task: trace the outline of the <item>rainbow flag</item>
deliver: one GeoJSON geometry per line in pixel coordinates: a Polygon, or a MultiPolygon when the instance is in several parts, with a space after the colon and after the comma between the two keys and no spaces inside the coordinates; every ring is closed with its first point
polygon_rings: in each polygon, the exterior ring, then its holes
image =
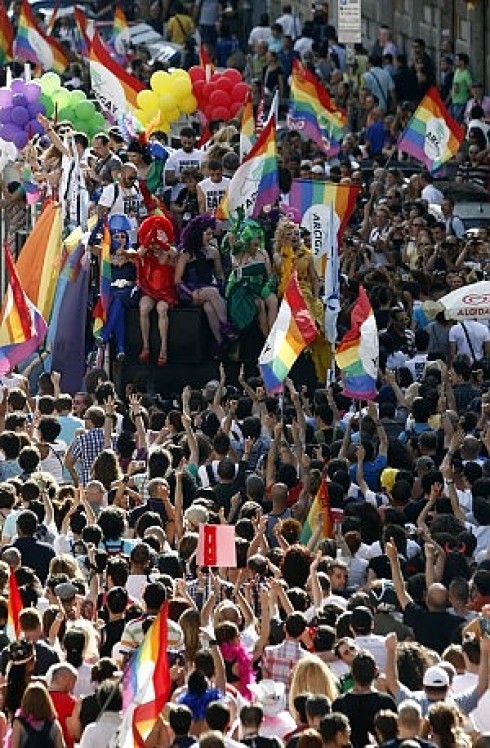
{"type": "Polygon", "coordinates": [[[16,267],[21,282],[26,294],[31,301],[39,310],[44,319],[49,320],[62,260],[62,223],[60,206],[52,202],[48,202],[36,222],[20,254],[16,267]]]}
{"type": "Polygon", "coordinates": [[[5,65],[13,60],[13,48],[14,34],[12,24],[8,16],[4,2],[0,2],[0,65],[5,65]]]}
{"type": "Polygon", "coordinates": [[[48,24],[47,25],[47,33],[50,34],[52,33],[57,20],[58,14],[61,4],[61,0],[56,0],[56,3],[54,7],[48,24]]]}
{"type": "Polygon", "coordinates": [[[52,37],[48,36],[38,25],[28,1],[23,0],[17,28],[17,34],[14,44],[14,54],[16,58],[33,63],[40,66],[46,71],[52,70],[60,74],[64,72],[68,64],[68,59],[62,45],[52,37]]]}
{"type": "Polygon", "coordinates": [[[424,164],[431,174],[438,171],[445,163],[456,155],[464,138],[464,128],[452,118],[445,106],[436,87],[432,86],[428,91],[416,110],[398,141],[397,148],[413,157],[424,164]]]}
{"type": "Polygon", "coordinates": [[[240,138],[240,160],[243,161],[250,151],[256,140],[256,133],[253,106],[251,92],[249,91],[246,98],[243,109],[242,114],[240,138]]]}
{"type": "Polygon", "coordinates": [[[372,400],[377,396],[376,383],[378,372],[379,344],[377,327],[372,308],[364,287],[359,286],[359,295],[351,312],[351,326],[336,349],[335,360],[341,372],[343,385],[343,394],[353,399],[366,400],[372,400]]]}
{"type": "Polygon", "coordinates": [[[83,11],[76,6],[74,10],[75,24],[75,36],[77,41],[77,45],[81,56],[87,59],[89,58],[89,53],[91,42],[88,32],[88,21],[83,11]]]}
{"type": "Polygon", "coordinates": [[[0,376],[10,372],[15,366],[23,362],[39,348],[45,336],[47,329],[46,321],[32,302],[28,299],[19,279],[11,254],[6,245],[4,249],[5,264],[10,281],[5,295],[0,322],[0,376]]]}
{"type": "Polygon", "coordinates": [[[272,117],[256,141],[247,157],[232,177],[227,193],[223,198],[217,210],[217,217],[222,220],[236,217],[242,208],[245,217],[257,217],[264,206],[274,204],[280,194],[278,176],[276,134],[275,117],[272,117]]]}
{"type": "Polygon", "coordinates": [[[296,271],[292,275],[286,287],[276,320],[269,334],[259,358],[259,365],[266,390],[271,393],[282,391],[283,383],[293,365],[304,349],[316,339],[318,332],[314,321],[311,316],[300,289],[296,271]]]}
{"type": "Polygon", "coordinates": [[[99,35],[96,31],[92,40],[89,53],[90,65],[90,72],[92,88],[97,98],[105,109],[109,111],[115,118],[130,111],[134,112],[138,107],[136,98],[138,93],[146,88],[145,84],[130,74],[113,59],[101,40],[99,35]]]}
{"type": "Polygon", "coordinates": [[[288,123],[291,129],[296,129],[303,133],[306,137],[314,141],[321,150],[331,156],[336,155],[340,149],[339,145],[345,133],[348,120],[346,112],[337,108],[332,101],[328,92],[321,82],[307,69],[298,60],[294,60],[292,73],[290,107],[288,118],[288,123]]]}
{"type": "Polygon", "coordinates": [[[93,312],[94,321],[93,330],[94,336],[100,336],[103,327],[106,322],[110,304],[111,272],[110,252],[111,240],[107,219],[105,219],[104,229],[101,250],[99,274],[99,297],[93,312]]]}
{"type": "Polygon", "coordinates": [[[14,570],[10,567],[8,585],[8,615],[6,629],[6,634],[11,642],[19,639],[21,631],[20,627],[19,616],[22,609],[23,605],[17,582],[15,575],[14,570]]]}
{"type": "Polygon", "coordinates": [[[322,474],[321,483],[313,501],[303,526],[300,538],[301,544],[307,544],[318,526],[320,513],[322,516],[322,534],[323,538],[329,538],[333,537],[334,524],[332,515],[328,490],[328,484],[326,478],[322,474]]]}
{"type": "Polygon", "coordinates": [[[118,5],[115,11],[113,26],[111,36],[114,38],[127,31],[128,27],[128,23],[123,9],[118,5]]]}
{"type": "Polygon", "coordinates": [[[123,678],[123,710],[125,714],[122,726],[119,731],[119,745],[123,748],[142,748],[169,698],[171,685],[168,658],[168,602],[165,602],[146,635],[144,640],[131,660],[123,678]]]}

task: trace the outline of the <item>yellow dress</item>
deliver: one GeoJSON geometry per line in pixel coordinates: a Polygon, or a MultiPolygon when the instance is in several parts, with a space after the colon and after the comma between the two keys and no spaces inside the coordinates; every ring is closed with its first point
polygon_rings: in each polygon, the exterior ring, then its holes
{"type": "Polygon", "coordinates": [[[303,246],[294,254],[291,247],[284,247],[281,251],[281,281],[279,287],[279,297],[282,298],[284,289],[289,279],[292,268],[296,269],[300,288],[310,313],[316,324],[320,334],[309,347],[317,379],[320,383],[325,383],[331,359],[330,347],[324,336],[324,307],[321,299],[314,295],[310,275],[310,267],[312,252],[303,246]]]}

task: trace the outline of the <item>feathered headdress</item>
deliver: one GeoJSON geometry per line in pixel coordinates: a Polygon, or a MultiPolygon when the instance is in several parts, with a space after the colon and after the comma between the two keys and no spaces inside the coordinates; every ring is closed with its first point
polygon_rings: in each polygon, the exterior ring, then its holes
{"type": "Polygon", "coordinates": [[[143,220],[138,231],[138,238],[140,245],[146,247],[151,243],[155,243],[163,249],[168,250],[174,241],[174,231],[172,223],[167,217],[159,215],[153,215],[143,220]]]}

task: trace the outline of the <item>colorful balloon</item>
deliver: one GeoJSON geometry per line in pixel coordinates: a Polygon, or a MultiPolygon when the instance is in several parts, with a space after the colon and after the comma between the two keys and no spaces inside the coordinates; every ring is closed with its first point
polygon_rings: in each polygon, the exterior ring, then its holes
{"type": "Polygon", "coordinates": [[[4,88],[0,88],[0,107],[7,107],[11,105],[12,103],[12,93],[10,89],[4,88]]]}
{"type": "Polygon", "coordinates": [[[209,103],[214,106],[220,106],[224,107],[228,109],[232,103],[232,99],[228,93],[219,89],[212,92],[209,98],[209,103]]]}
{"type": "Polygon", "coordinates": [[[94,104],[90,101],[86,100],[78,103],[75,108],[75,114],[76,118],[83,121],[87,121],[91,119],[94,115],[96,111],[94,104]]]}
{"type": "Polygon", "coordinates": [[[198,66],[194,66],[189,69],[188,73],[191,80],[194,83],[201,81],[206,82],[206,77],[205,70],[198,66]]]}
{"type": "Polygon", "coordinates": [[[249,86],[244,82],[240,82],[235,85],[232,92],[232,97],[233,101],[239,102],[243,103],[245,100],[249,90],[249,86]]]}
{"type": "Polygon", "coordinates": [[[23,127],[29,120],[29,112],[27,108],[28,107],[14,106],[11,111],[11,120],[16,126],[23,127]]]}
{"type": "Polygon", "coordinates": [[[150,84],[152,89],[157,95],[161,95],[165,94],[168,90],[168,84],[170,79],[170,75],[164,71],[157,71],[151,76],[150,80],[150,84]]]}
{"type": "Polygon", "coordinates": [[[229,110],[223,106],[219,106],[212,109],[211,114],[211,120],[223,120],[225,121],[229,119],[229,110]]]}
{"type": "Polygon", "coordinates": [[[40,82],[41,88],[43,93],[49,95],[61,87],[61,81],[60,76],[53,72],[47,72],[40,78],[40,82]]]}
{"type": "Polygon", "coordinates": [[[198,106],[198,102],[194,95],[190,94],[190,95],[186,97],[179,103],[179,107],[182,113],[187,114],[192,114],[197,110],[198,106]]]}
{"type": "Polygon", "coordinates": [[[137,104],[141,109],[156,113],[159,107],[159,99],[157,95],[154,91],[147,90],[143,90],[138,93],[137,98],[137,104]]]}

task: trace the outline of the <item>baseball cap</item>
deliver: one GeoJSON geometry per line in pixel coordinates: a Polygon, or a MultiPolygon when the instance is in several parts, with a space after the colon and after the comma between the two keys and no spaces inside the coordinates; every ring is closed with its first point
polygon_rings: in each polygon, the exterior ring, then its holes
{"type": "Polygon", "coordinates": [[[447,672],[440,666],[431,666],[424,672],[423,679],[423,686],[429,688],[447,688],[449,685],[449,677],[447,672]]]}
{"type": "Polygon", "coordinates": [[[385,468],[381,474],[380,482],[382,487],[390,491],[392,490],[399,470],[392,468],[385,468]]]}
{"type": "Polygon", "coordinates": [[[427,456],[420,456],[416,461],[416,468],[429,469],[433,468],[435,465],[433,459],[427,456]]]}
{"type": "Polygon", "coordinates": [[[311,172],[315,174],[325,174],[325,172],[324,168],[320,165],[317,164],[312,167],[311,172]]]}
{"type": "Polygon", "coordinates": [[[66,602],[70,600],[74,599],[78,591],[76,586],[70,582],[64,582],[55,586],[54,591],[55,595],[63,602],[66,602]]]}

